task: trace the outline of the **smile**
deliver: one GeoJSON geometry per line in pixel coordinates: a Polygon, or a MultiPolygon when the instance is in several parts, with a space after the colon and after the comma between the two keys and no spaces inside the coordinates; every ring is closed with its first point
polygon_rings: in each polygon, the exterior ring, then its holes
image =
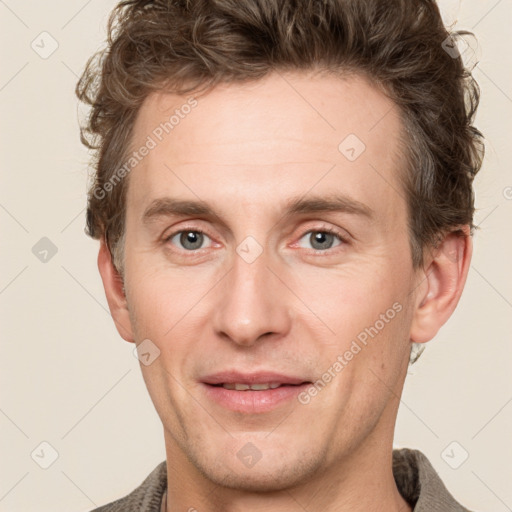
{"type": "Polygon", "coordinates": [[[202,389],[207,399],[218,406],[231,411],[249,414],[261,414],[288,405],[303,391],[313,383],[302,378],[271,372],[248,373],[237,371],[225,371],[203,378],[201,383],[202,389]]]}

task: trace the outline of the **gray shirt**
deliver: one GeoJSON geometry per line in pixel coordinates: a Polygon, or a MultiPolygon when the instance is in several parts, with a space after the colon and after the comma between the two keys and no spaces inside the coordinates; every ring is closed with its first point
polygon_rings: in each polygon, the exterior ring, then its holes
{"type": "MultiPolygon", "coordinates": [[[[427,458],[419,450],[405,449],[393,450],[393,473],[399,491],[404,498],[413,508],[413,512],[471,512],[455,501],[448,491],[427,458]]],[[[160,512],[163,498],[167,485],[166,461],[162,461],[149,475],[140,486],[123,498],[96,509],[90,512],[160,512]]]]}

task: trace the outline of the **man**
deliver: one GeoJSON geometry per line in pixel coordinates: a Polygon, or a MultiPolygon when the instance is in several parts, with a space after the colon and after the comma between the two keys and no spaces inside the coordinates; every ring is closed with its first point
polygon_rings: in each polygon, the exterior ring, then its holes
{"type": "Polygon", "coordinates": [[[482,162],[481,133],[471,125],[478,102],[478,87],[465,69],[433,0],[336,0],[295,2],[291,0],[139,1],[122,1],[112,14],[108,49],[91,60],[77,87],[78,96],[92,106],[83,134],[86,144],[97,149],[95,180],[89,191],[88,233],[101,241],[98,263],[112,317],[122,338],[136,344],[146,385],[164,428],[166,459],[128,496],[96,510],[102,511],[413,511],[467,511],[450,495],[425,456],[416,450],[392,450],[395,419],[413,345],[428,342],[452,314],[460,298],[470,264],[473,205],[472,181],[482,162]]]}

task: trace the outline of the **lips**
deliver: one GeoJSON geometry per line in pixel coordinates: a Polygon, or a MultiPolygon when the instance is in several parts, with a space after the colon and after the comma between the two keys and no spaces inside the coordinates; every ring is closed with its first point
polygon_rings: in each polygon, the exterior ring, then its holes
{"type": "Polygon", "coordinates": [[[209,375],[201,380],[202,387],[207,398],[223,408],[242,413],[253,414],[269,412],[279,407],[283,407],[291,402],[302,391],[313,383],[302,378],[274,372],[267,372],[247,373],[236,371],[227,371],[209,375]]]}

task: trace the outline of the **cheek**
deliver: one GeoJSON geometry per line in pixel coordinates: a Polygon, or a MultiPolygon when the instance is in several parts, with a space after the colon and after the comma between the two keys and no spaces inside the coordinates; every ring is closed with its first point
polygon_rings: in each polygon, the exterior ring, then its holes
{"type": "Polygon", "coordinates": [[[176,336],[179,331],[203,321],[198,317],[202,315],[208,317],[205,310],[209,303],[206,296],[218,280],[214,269],[169,268],[158,263],[143,265],[130,265],[127,260],[126,274],[127,278],[126,284],[127,298],[132,322],[136,327],[137,339],[149,338],[162,345],[171,341],[174,349],[178,349],[182,335],[176,336]]]}
{"type": "Polygon", "coordinates": [[[377,264],[366,264],[362,262],[339,269],[318,268],[303,266],[293,275],[300,275],[300,279],[296,277],[290,286],[301,299],[305,305],[313,311],[318,319],[328,326],[334,338],[346,339],[355,337],[359,333],[377,323],[380,331],[382,321],[393,320],[397,315],[397,309],[402,309],[407,286],[404,277],[394,276],[388,264],[384,261],[378,259],[377,264]]]}
{"type": "MultiPolygon", "coordinates": [[[[344,407],[356,404],[364,409],[366,415],[372,409],[381,410],[389,396],[389,386],[394,389],[403,370],[403,363],[408,353],[408,331],[411,320],[409,304],[407,276],[394,276],[391,268],[380,261],[381,265],[366,267],[364,272],[326,272],[324,277],[317,272],[304,272],[304,282],[316,283],[314,287],[303,286],[304,301],[331,331],[324,337],[317,337],[318,329],[312,328],[309,338],[316,341],[319,351],[318,355],[325,378],[333,382],[333,394],[325,393],[324,398],[341,415],[344,407]]],[[[305,325],[312,325],[312,319],[305,325]]]]}
{"type": "Polygon", "coordinates": [[[179,289],[179,283],[174,280],[171,287],[171,280],[164,275],[153,270],[143,270],[127,266],[126,273],[126,284],[127,300],[131,318],[136,331],[136,339],[147,338],[154,340],[160,339],[173,325],[181,304],[179,289]]]}
{"type": "MultiPolygon", "coordinates": [[[[388,404],[400,395],[403,374],[406,369],[409,347],[407,334],[411,316],[406,306],[396,302],[388,309],[377,310],[383,315],[376,320],[369,316],[358,326],[352,325],[352,335],[342,332],[338,339],[338,346],[327,349],[331,352],[326,368],[336,375],[332,380],[333,387],[330,393],[325,393],[325,401],[322,405],[333,411],[337,424],[345,422],[354,432],[361,428],[369,428],[377,422],[388,404]],[[332,367],[336,361],[337,367],[332,367]]],[[[348,430],[344,435],[350,436],[348,430]]]]}

